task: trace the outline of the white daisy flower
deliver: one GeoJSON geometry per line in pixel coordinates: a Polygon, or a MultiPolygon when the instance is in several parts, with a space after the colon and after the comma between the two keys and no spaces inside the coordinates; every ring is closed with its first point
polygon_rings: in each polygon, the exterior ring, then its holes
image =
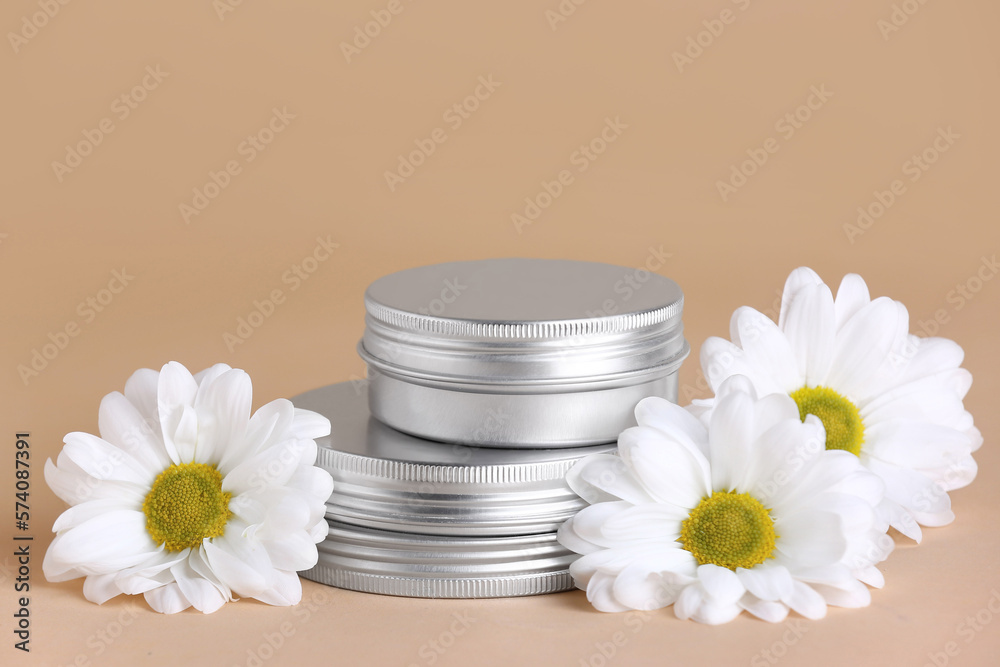
{"type": "MultiPolygon", "coordinates": [[[[825,423],[827,448],[849,450],[886,484],[886,495],[879,511],[885,520],[900,532],[919,542],[922,536],[920,526],[943,526],[954,520],[948,491],[970,484],[978,469],[971,455],[983,442],[962,402],[973,381],[969,372],[961,367],[964,352],[955,342],[942,338],[922,338],[909,334],[908,312],[902,304],[885,297],[871,299],[865,281],[856,274],[845,275],[835,297],[814,271],[801,267],[790,274],[783,291],[778,324],[748,306],[736,310],[731,321],[731,342],[717,337],[707,339],[701,349],[701,365],[713,391],[733,374],[748,376],[759,394],[778,392],[792,395],[802,415],[815,414],[825,423]]],[[[693,401],[703,409],[713,401],[693,401]]]]}
{"type": "Polygon", "coordinates": [[[868,606],[871,597],[865,583],[880,587],[884,580],[873,564],[884,559],[893,547],[874,511],[883,494],[883,484],[847,452],[825,450],[823,426],[814,416],[801,421],[794,400],[776,393],[758,400],[749,381],[738,376],[721,385],[715,408],[699,417],[657,396],[642,400],[635,410],[639,426],[624,430],[619,439],[619,455],[594,455],[579,462],[567,475],[569,485],[590,504],[560,528],[558,541],[581,556],[569,570],[597,610],[656,609],[673,604],[677,617],[712,624],[728,622],[745,610],[766,621],[779,622],[792,610],[810,619],[824,617],[828,604],[847,607],[868,606]]]}
{"type": "Polygon", "coordinates": [[[169,362],[159,372],[143,368],[132,375],[123,391],[105,395],[99,408],[99,437],[80,432],[68,433],[56,464],[46,461],[45,479],[54,492],[71,506],[53,524],[56,535],[45,556],[43,570],[47,580],[55,582],[84,577],[85,598],[99,604],[118,595],[142,593],[153,610],[173,614],[191,606],[208,614],[239,595],[275,605],[295,605],[301,598],[301,584],[296,572],[314,566],[318,556],[316,544],[326,537],[325,502],[333,490],[332,477],[313,465],[318,450],[314,439],[330,433],[330,421],[316,413],[295,408],[284,398],[263,405],[251,416],[251,380],[245,372],[220,363],[193,376],[181,363],[169,362]]]}

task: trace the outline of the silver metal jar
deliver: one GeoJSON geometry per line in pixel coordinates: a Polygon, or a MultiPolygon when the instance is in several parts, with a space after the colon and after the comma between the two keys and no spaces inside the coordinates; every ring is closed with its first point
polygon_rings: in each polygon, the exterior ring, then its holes
{"type": "Polygon", "coordinates": [[[485,598],[522,596],[559,592],[575,588],[568,567],[578,556],[558,543],[554,533],[512,537],[466,538],[418,535],[375,530],[330,521],[329,536],[319,546],[318,565],[300,574],[311,581],[356,591],[400,596],[434,598],[485,598]]]}
{"type": "Polygon", "coordinates": [[[616,451],[613,444],[553,449],[487,449],[422,440],[395,430],[369,416],[367,395],[349,381],[310,391],[294,398],[294,406],[321,413],[331,421],[332,434],[317,440],[318,450],[316,465],[332,473],[335,488],[327,503],[329,521],[389,531],[462,537],[520,536],[555,532],[561,524],[587,504],[565,484],[565,473],[580,459],[591,454],[616,451]]]}
{"type": "Polygon", "coordinates": [[[678,368],[689,351],[682,329],[683,292],[672,280],[644,270],[580,261],[512,258],[449,263],[408,269],[376,280],[365,293],[366,330],[357,350],[368,365],[370,410],[377,419],[399,430],[428,439],[486,447],[551,448],[613,442],[621,431],[634,424],[633,411],[637,402],[650,394],[676,400],[678,368]]]}

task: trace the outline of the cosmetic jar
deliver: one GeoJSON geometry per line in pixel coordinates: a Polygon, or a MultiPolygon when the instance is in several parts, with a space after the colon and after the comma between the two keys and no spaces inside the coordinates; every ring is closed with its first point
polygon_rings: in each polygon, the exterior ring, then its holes
{"type": "Polygon", "coordinates": [[[350,381],[309,391],[292,399],[296,408],[313,410],[331,421],[331,435],[317,439],[317,465],[331,473],[335,488],[326,503],[329,535],[319,547],[319,562],[302,575],[308,579],[356,591],[420,597],[506,597],[562,591],[574,587],[567,567],[577,556],[559,545],[555,536],[560,525],[587,504],[566,485],[565,474],[577,461],[591,454],[615,452],[615,444],[553,449],[524,449],[482,448],[424,440],[399,432],[374,419],[369,413],[367,392],[350,381]]]}
{"type": "Polygon", "coordinates": [[[316,465],[330,472],[334,480],[334,491],[327,503],[329,520],[378,529],[439,535],[470,536],[510,536],[552,532],[587,504],[564,483],[565,473],[585,455],[616,451],[613,444],[554,449],[508,449],[471,447],[423,440],[392,429],[369,416],[366,393],[348,381],[307,392],[293,399],[295,406],[321,413],[331,421],[332,435],[317,440],[318,450],[316,465]]]}
{"type": "Polygon", "coordinates": [[[308,579],[336,587],[363,592],[412,597],[439,598],[484,598],[535,595],[569,590],[575,587],[567,568],[579,556],[559,545],[554,533],[524,536],[479,538],[462,538],[446,536],[428,536],[377,530],[331,522],[328,538],[319,545],[318,565],[300,574],[308,579]]]}
{"type": "Polygon", "coordinates": [[[370,411],[378,420],[398,430],[426,439],[484,447],[523,448],[574,447],[615,441],[621,431],[634,424],[633,411],[638,400],[654,395],[676,401],[678,368],[689,352],[682,328],[683,295],[676,282],[649,271],[582,261],[511,258],[448,263],[408,269],[376,279],[365,292],[366,328],[357,350],[368,366],[370,411]]]}

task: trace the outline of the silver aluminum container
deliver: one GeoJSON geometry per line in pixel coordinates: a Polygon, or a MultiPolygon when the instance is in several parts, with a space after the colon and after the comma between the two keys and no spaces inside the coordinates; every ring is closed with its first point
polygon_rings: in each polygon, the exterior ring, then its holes
{"type": "Polygon", "coordinates": [[[565,473],[580,459],[589,454],[615,451],[614,444],[554,449],[501,449],[450,445],[415,438],[386,426],[369,415],[367,394],[347,381],[308,392],[293,399],[294,406],[315,411],[331,419],[332,435],[318,439],[317,465],[332,473],[335,489],[327,503],[330,521],[391,531],[463,537],[478,536],[511,536],[550,533],[587,504],[564,483],[565,473]]]}
{"type": "Polygon", "coordinates": [[[654,394],[676,401],[678,368],[689,351],[682,329],[683,295],[676,282],[645,270],[581,261],[508,258],[449,263],[403,270],[374,281],[365,294],[366,330],[357,350],[368,365],[370,408],[374,417],[399,430],[428,439],[488,447],[525,448],[568,447],[613,442],[621,431],[634,424],[633,411],[638,400],[654,394]]]}
{"type": "Polygon", "coordinates": [[[439,598],[483,598],[525,596],[570,590],[575,586],[567,568],[578,556],[561,546],[553,533],[529,536],[481,538],[463,538],[395,533],[330,522],[330,531],[327,539],[319,545],[319,561],[313,568],[301,573],[305,578],[336,587],[363,592],[412,597],[439,598]]]}

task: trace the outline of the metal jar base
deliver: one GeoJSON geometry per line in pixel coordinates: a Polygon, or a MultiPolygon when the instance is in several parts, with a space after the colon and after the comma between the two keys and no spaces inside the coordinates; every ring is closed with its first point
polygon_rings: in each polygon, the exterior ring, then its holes
{"type": "Polygon", "coordinates": [[[380,421],[403,432],[427,439],[482,447],[537,448],[571,447],[614,442],[625,428],[635,425],[634,408],[640,400],[649,396],[659,396],[676,402],[678,380],[677,371],[642,383],[594,390],[559,393],[476,393],[466,387],[456,390],[414,383],[370,370],[369,401],[371,413],[380,421]]]}

